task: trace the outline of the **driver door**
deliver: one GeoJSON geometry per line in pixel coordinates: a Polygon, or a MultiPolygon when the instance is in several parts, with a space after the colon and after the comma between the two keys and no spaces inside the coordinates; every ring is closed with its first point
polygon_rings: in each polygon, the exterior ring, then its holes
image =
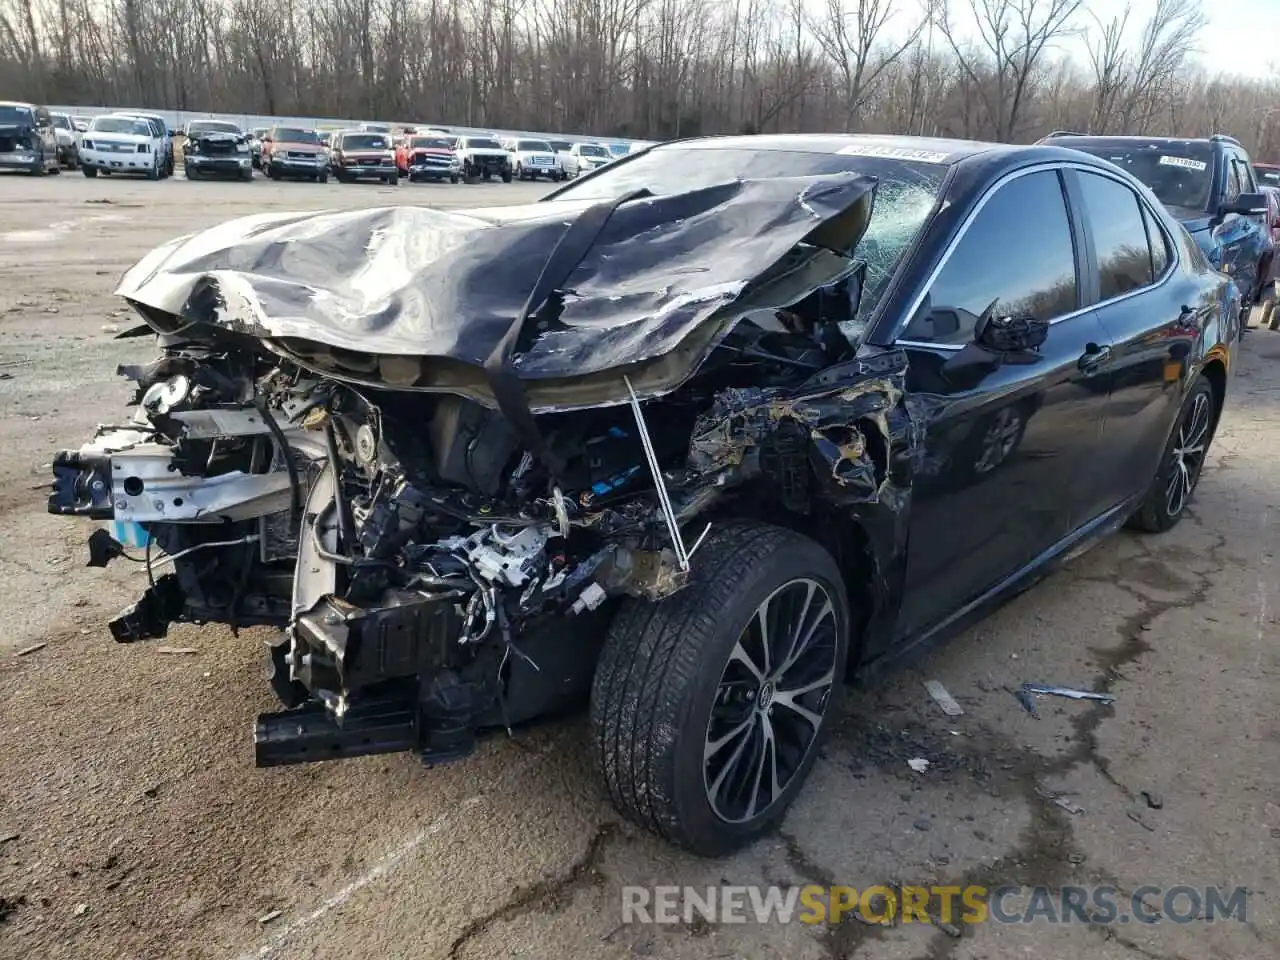
{"type": "Polygon", "coordinates": [[[1042,168],[1014,174],[990,189],[957,241],[946,253],[897,345],[909,353],[908,389],[927,420],[924,456],[914,478],[899,636],[915,634],[939,624],[1056,545],[1089,519],[1102,484],[1092,465],[1102,434],[1108,400],[1109,343],[1094,310],[1080,308],[1081,276],[1086,268],[1083,243],[1077,242],[1058,170],[1042,168]],[[1028,315],[1050,321],[1043,345],[967,383],[954,372],[955,357],[973,339],[975,321],[991,306],[995,317],[1028,315]]]}

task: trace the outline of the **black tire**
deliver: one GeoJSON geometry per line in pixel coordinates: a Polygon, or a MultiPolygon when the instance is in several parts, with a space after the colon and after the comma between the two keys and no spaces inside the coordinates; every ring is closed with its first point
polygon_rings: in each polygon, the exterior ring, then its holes
{"type": "Polygon", "coordinates": [[[41,177],[45,176],[48,172],[45,156],[42,153],[37,164],[30,172],[31,176],[41,177]]]}
{"type": "Polygon", "coordinates": [[[161,167],[159,163],[157,163],[146,171],[146,179],[153,181],[157,181],[161,179],[161,167]]]}
{"type": "Polygon", "coordinates": [[[321,184],[326,184],[328,181],[328,173],[320,173],[317,177],[317,182],[321,184]]]}
{"type": "Polygon", "coordinates": [[[451,174],[449,177],[449,182],[452,184],[458,184],[460,177],[456,174],[451,174]]]}
{"type": "MultiPolygon", "coordinates": [[[[849,647],[850,612],[839,570],[830,555],[816,542],[783,528],[757,523],[736,523],[714,528],[694,558],[687,587],[659,603],[625,599],[610,627],[593,680],[591,715],[596,761],[614,805],[632,821],[699,855],[720,856],[739,848],[776,825],[798,793],[839,708],[849,647]],[[759,633],[749,632],[759,609],[776,597],[804,599],[811,583],[830,600],[830,613],[814,618],[813,638],[802,657],[775,673],[784,680],[801,667],[816,669],[827,682],[802,696],[817,698],[803,705],[820,717],[816,729],[781,700],[787,691],[773,686],[768,666],[754,696],[729,676],[732,671],[751,678],[736,652],[752,649],[759,660],[759,633]],[[779,791],[770,773],[771,800],[755,813],[754,799],[741,819],[723,815],[714,804],[751,743],[764,754],[776,725],[785,735],[797,723],[810,734],[807,744],[785,756],[769,750],[775,761],[792,763],[779,791]],[[726,723],[743,732],[738,740],[718,732],[711,742],[713,723],[726,723]],[[719,756],[725,759],[710,783],[708,768],[719,756]],[[746,718],[738,722],[723,715],[726,710],[746,718]]],[[[785,645],[786,629],[773,630],[785,645]]]]}
{"type": "Polygon", "coordinates": [[[197,169],[189,166],[184,165],[184,175],[187,180],[198,180],[200,175],[197,169]]]}
{"type": "Polygon", "coordinates": [[[253,170],[252,166],[247,170],[243,171],[240,175],[240,179],[244,181],[251,182],[253,179],[253,170]]]}
{"type": "Polygon", "coordinates": [[[399,181],[399,177],[398,173],[391,175],[387,181],[389,186],[398,186],[399,181]]]}
{"type": "Polygon", "coordinates": [[[82,166],[81,171],[86,178],[95,178],[98,172],[95,168],[88,166],[82,166]]]}
{"type": "MultiPolygon", "coordinates": [[[[512,183],[512,174],[509,170],[502,173],[501,176],[502,182],[507,183],[512,183]]],[[[486,181],[488,178],[486,175],[486,181]]]]}
{"type": "Polygon", "coordinates": [[[1163,533],[1177,524],[1194,496],[1207,454],[1215,433],[1218,417],[1218,403],[1211,384],[1202,376],[1196,380],[1187,392],[1174,427],[1163,451],[1157,472],[1141,506],[1128,523],[1130,528],[1151,533],[1163,533]],[[1188,454],[1178,454],[1181,447],[1201,448],[1187,467],[1188,454]],[[1180,481],[1175,495],[1174,480],[1180,476],[1180,481]]]}

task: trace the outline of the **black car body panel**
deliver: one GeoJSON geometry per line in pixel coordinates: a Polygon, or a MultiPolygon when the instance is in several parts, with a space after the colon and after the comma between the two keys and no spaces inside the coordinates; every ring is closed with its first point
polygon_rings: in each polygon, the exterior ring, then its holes
{"type": "Polygon", "coordinates": [[[1266,275],[1265,265],[1271,260],[1272,244],[1265,213],[1238,211],[1231,208],[1240,198],[1258,195],[1259,185],[1248,155],[1238,141],[1223,135],[1201,140],[1158,137],[1114,137],[1065,135],[1047,138],[1044,142],[1080,150],[1116,163],[1148,185],[1196,241],[1213,266],[1230,275],[1240,289],[1245,306],[1258,301],[1266,275]]]}
{"type": "MultiPolygon", "coordinates": [[[[659,602],[685,588],[698,541],[710,527],[761,518],[817,541],[837,563],[854,610],[851,665],[864,675],[951,631],[1125,520],[1149,494],[1187,397],[1226,399],[1238,334],[1239,294],[1146,187],[1110,164],[1074,150],[881,137],[785,136],[675,141],[618,160],[527,207],[451,212],[406,208],[246,218],[157,248],[126,275],[119,290],[159,335],[160,359],[119,371],[138,385],[136,421],[55,457],[50,512],[143,525],[176,567],[111,625],[122,642],[159,635],[175,620],[270,624],[287,629],[272,654],[274,688],[296,712],[261,717],[257,758],[264,765],[418,747],[429,761],[465,754],[474,728],[536,715],[583,693],[613,601],[659,602]]],[[[115,550],[99,536],[94,550],[100,566],[115,550]]]]}

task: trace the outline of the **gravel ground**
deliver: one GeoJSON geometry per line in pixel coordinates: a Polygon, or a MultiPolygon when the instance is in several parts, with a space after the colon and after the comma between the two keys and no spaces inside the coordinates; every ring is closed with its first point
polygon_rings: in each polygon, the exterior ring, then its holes
{"type": "Polygon", "coordinates": [[[121,271],[158,242],[241,213],[406,202],[465,205],[531,201],[546,189],[520,184],[362,186],[87,179],[66,175],[42,180],[0,176],[0,513],[9,532],[1,547],[0,644],[0,958],[527,957],[858,958],[1259,957],[1280,955],[1277,897],[1280,867],[1280,655],[1277,651],[1275,472],[1280,450],[1280,335],[1257,329],[1247,337],[1223,422],[1190,517],[1166,537],[1117,536],[884,686],[858,694],[780,833],[723,862],[695,860],[619,822],[591,770],[582,716],[486,740],[472,760],[428,772],[407,755],[266,771],[252,767],[251,719],[274,704],[263,679],[261,636],[179,626],[164,643],[198,652],[168,656],[157,643],[113,645],[104,620],[137,595],[143,574],[122,561],[105,571],[84,569],[86,525],[46,516],[41,488],[52,453],[123,413],[128,390],[113,368],[139,349],[109,334],[128,319],[110,294],[121,271]],[[1251,891],[1246,922],[970,926],[957,939],[929,925],[620,925],[622,885],[724,883],[977,883],[1241,886],[1251,891]],[[1109,690],[1112,706],[1044,698],[1036,720],[1008,692],[1025,680],[1109,690]],[[938,678],[965,708],[963,717],[946,717],[921,686],[938,678]],[[906,765],[915,756],[932,761],[921,775],[906,765]],[[1045,798],[1065,793],[1074,813],[1045,798]]]}

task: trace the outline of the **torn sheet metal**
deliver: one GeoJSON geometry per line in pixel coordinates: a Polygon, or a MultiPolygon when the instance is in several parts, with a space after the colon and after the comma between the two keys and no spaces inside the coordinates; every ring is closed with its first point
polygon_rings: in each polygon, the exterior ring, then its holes
{"type": "MultiPolygon", "coordinates": [[[[242,218],[157,248],[127,273],[117,290],[162,334],[196,323],[210,324],[262,339],[271,350],[340,380],[399,389],[458,392],[492,408],[496,405],[481,366],[521,311],[558,240],[589,203],[571,200],[458,212],[411,206],[310,214],[262,215],[242,218]]],[[[624,367],[642,400],[679,387],[747,307],[784,306],[847,273],[852,262],[842,254],[853,249],[869,223],[875,182],[856,173],[827,176],[732,182],[679,194],[638,199],[618,207],[563,285],[528,316],[513,361],[534,412],[626,402],[619,370],[624,367]]]]}

